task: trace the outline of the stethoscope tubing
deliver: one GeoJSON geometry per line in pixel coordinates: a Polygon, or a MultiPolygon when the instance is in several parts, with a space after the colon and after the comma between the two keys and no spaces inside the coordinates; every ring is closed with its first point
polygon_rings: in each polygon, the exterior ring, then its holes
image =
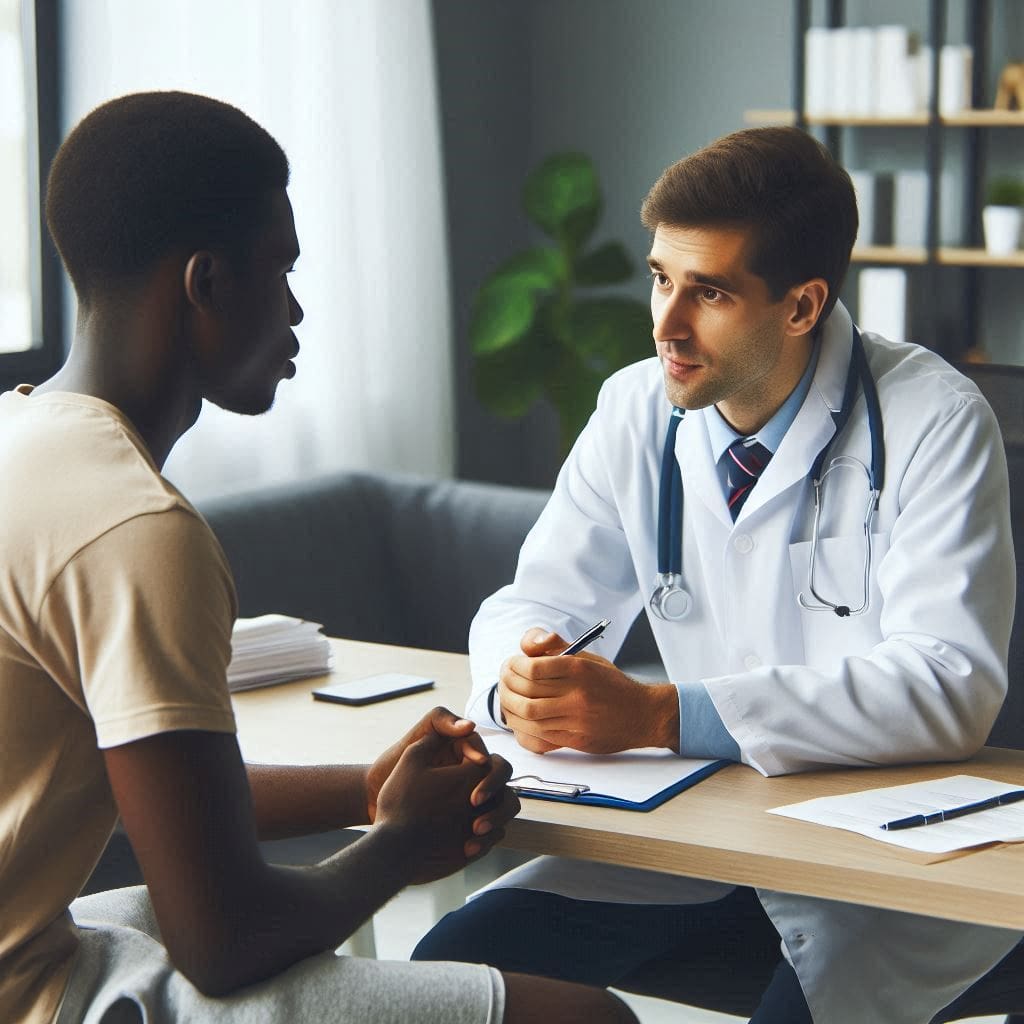
{"type": "MultiPolygon", "coordinates": [[[[835,430],[816,457],[808,475],[815,489],[815,514],[812,551],[817,548],[822,469],[831,448],[844,429],[852,413],[859,385],[865,399],[871,451],[871,464],[868,472],[871,500],[865,522],[867,550],[864,606],[853,611],[845,606],[831,604],[812,591],[813,595],[822,604],[810,605],[800,600],[801,606],[810,609],[829,609],[842,616],[866,611],[870,571],[870,522],[884,484],[886,455],[883,424],[877,387],[870,371],[862,339],[857,328],[853,324],[851,356],[840,409],[832,414],[835,430]]],[[[686,612],[677,616],[666,614],[666,593],[685,594],[682,575],[682,518],[683,496],[682,477],[675,451],[676,435],[685,410],[673,406],[663,450],[659,484],[658,547],[658,576],[650,604],[654,614],[666,619],[683,618],[686,612]]],[[[690,602],[686,600],[685,605],[689,611],[690,602]]]]}

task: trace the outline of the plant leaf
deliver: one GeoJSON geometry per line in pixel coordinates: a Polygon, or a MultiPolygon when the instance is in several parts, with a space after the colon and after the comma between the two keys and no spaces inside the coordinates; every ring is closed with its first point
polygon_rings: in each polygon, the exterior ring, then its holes
{"type": "Polygon", "coordinates": [[[541,330],[534,328],[526,333],[516,344],[477,358],[474,363],[473,371],[476,394],[484,406],[499,416],[512,419],[523,416],[534,402],[541,397],[547,369],[544,356],[545,344],[541,330]]]}
{"type": "Polygon", "coordinates": [[[551,237],[575,247],[582,243],[595,227],[601,211],[601,196],[596,171],[590,159],[582,153],[567,152],[553,154],[529,175],[524,186],[523,201],[528,216],[551,237]]]}
{"type": "Polygon", "coordinates": [[[494,286],[488,283],[481,288],[476,297],[469,332],[472,349],[479,355],[495,352],[512,344],[528,330],[533,320],[536,304],[533,293],[529,288],[504,286],[501,281],[494,286]]]}
{"type": "Polygon", "coordinates": [[[651,314],[646,305],[635,300],[621,297],[607,297],[577,303],[570,312],[569,329],[573,345],[589,368],[604,377],[618,369],[652,353],[653,347],[651,314]]]}
{"type": "Polygon", "coordinates": [[[478,355],[494,352],[514,343],[530,328],[536,311],[538,294],[554,289],[566,273],[565,259],[560,251],[549,247],[538,247],[520,253],[508,260],[484,282],[476,296],[469,331],[472,348],[478,355]]]}
{"type": "Polygon", "coordinates": [[[576,281],[580,286],[593,286],[619,283],[628,279],[633,275],[634,269],[633,263],[624,246],[617,242],[610,242],[577,259],[574,269],[576,281]]]}
{"type": "Polygon", "coordinates": [[[567,216],[560,230],[559,240],[573,250],[578,249],[591,235],[600,219],[603,208],[603,204],[599,196],[596,204],[591,207],[581,207],[567,216]]]}
{"type": "Polygon", "coordinates": [[[519,286],[539,290],[547,290],[555,288],[566,277],[566,263],[563,254],[557,249],[550,247],[536,247],[515,255],[500,266],[488,280],[485,286],[501,282],[511,286],[519,286]]]}

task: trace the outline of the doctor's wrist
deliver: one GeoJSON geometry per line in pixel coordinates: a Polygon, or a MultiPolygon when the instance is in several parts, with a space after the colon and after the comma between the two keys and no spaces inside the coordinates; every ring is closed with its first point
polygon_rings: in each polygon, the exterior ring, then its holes
{"type": "Polygon", "coordinates": [[[497,692],[499,684],[495,683],[488,693],[487,700],[487,705],[490,716],[499,729],[509,732],[514,731],[508,727],[503,714],[497,692]]]}
{"type": "Polygon", "coordinates": [[[643,733],[646,742],[642,745],[667,748],[679,753],[679,699],[677,687],[670,683],[663,684],[641,684],[643,693],[642,708],[643,733]]]}

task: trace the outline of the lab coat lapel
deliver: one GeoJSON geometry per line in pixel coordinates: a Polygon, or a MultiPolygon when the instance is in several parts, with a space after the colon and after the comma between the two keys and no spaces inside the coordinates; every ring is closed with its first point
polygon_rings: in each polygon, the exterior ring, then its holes
{"type": "Polygon", "coordinates": [[[767,467],[750,494],[740,514],[741,519],[748,517],[779,494],[807,476],[818,454],[834,435],[835,427],[832,413],[841,407],[852,350],[852,320],[843,306],[839,302],[825,324],[818,361],[810,390],[794,421],[767,467]]]}
{"type": "Polygon", "coordinates": [[[680,467],[683,485],[684,503],[697,500],[715,517],[731,529],[732,523],[712,452],[704,417],[700,411],[685,414],[676,437],[676,458],[680,467]]]}

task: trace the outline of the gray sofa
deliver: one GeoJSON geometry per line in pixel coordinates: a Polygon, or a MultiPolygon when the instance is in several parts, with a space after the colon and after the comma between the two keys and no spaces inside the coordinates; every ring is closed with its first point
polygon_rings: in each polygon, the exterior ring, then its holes
{"type": "MultiPolygon", "coordinates": [[[[330,475],[297,484],[201,504],[201,510],[220,540],[235,575],[241,616],[278,612],[322,622],[328,635],[439,650],[466,652],[469,623],[485,597],[513,578],[521,543],[547,499],[543,491],[451,480],[433,481],[416,477],[352,472],[330,475]]],[[[631,666],[657,664],[658,654],[645,616],[639,618],[619,657],[631,666]]]]}

